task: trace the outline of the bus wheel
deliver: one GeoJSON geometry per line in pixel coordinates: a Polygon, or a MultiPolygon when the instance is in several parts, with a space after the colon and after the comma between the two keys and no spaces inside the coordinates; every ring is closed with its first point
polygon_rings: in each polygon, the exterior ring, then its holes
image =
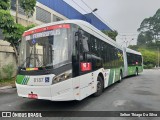
{"type": "Polygon", "coordinates": [[[92,94],[96,97],[99,96],[102,94],[103,90],[103,85],[104,87],[103,83],[103,79],[99,76],[98,75],[97,84],[97,89],[96,93],[92,94]]]}
{"type": "Polygon", "coordinates": [[[120,83],[122,80],[123,76],[122,75],[122,71],[120,71],[120,76],[118,82],[120,83]]]}
{"type": "Polygon", "coordinates": [[[136,68],[136,74],[134,75],[138,76],[139,72],[138,74],[138,68],[136,68]]]}

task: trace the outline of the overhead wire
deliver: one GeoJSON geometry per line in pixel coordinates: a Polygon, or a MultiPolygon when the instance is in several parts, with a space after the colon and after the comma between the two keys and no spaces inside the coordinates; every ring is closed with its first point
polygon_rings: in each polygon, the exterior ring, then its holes
{"type": "MultiPolygon", "coordinates": [[[[99,17],[101,21],[103,21],[106,25],[107,23],[107,27],[108,25],[111,29],[113,28],[109,25],[108,24],[101,16],[96,13],[93,14],[95,14],[99,17]]],[[[92,9],[87,3],[82,0],[81,1],[92,11],[92,9]]]]}
{"type": "Polygon", "coordinates": [[[73,0],[70,0],[75,4],[85,12],[87,13],[88,12],[77,3],[73,0]]]}

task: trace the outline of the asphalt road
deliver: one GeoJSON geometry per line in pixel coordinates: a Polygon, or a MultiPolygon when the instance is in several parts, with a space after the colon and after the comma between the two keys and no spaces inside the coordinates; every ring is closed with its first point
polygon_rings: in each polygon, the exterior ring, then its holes
{"type": "MultiPolygon", "coordinates": [[[[0,111],[38,111],[42,110],[49,111],[70,111],[68,110],[75,111],[160,111],[160,70],[154,69],[152,70],[146,70],[138,76],[134,76],[123,79],[122,83],[117,83],[106,89],[102,95],[98,97],[93,97],[91,96],[81,101],[60,102],[56,102],[41,100],[34,100],[23,98],[18,97],[15,88],[14,89],[10,89],[0,90],[0,111]]],[[[160,118],[128,118],[124,117],[126,118],[108,118],[111,120],[160,120],[160,118]]],[[[56,118],[57,119],[74,119],[76,118],[56,118]]],[[[88,118],[86,119],[91,119],[93,120],[95,118],[88,118]]],[[[106,120],[106,118],[102,118],[100,119],[105,119],[106,120]]],[[[75,119],[77,120],[80,118],[75,119]]]]}

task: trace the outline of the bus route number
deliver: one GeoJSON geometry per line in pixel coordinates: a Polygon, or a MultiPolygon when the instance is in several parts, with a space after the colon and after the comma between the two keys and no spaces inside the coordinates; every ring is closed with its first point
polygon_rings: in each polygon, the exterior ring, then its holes
{"type": "Polygon", "coordinates": [[[40,83],[38,82],[43,82],[43,78],[34,78],[34,82],[38,83],[36,82],[40,83]]]}

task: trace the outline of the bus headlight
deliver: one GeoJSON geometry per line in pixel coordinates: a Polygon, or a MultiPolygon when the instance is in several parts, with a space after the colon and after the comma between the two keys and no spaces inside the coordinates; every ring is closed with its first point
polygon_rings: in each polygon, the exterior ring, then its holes
{"type": "Polygon", "coordinates": [[[57,83],[68,79],[72,77],[72,72],[70,71],[66,71],[66,72],[54,77],[53,76],[52,83],[52,84],[56,84],[57,83]]]}

